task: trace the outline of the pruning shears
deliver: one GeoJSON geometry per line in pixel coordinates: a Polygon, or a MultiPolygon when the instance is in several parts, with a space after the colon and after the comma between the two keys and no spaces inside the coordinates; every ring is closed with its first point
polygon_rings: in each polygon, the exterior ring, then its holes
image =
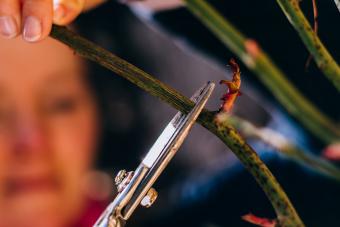
{"type": "Polygon", "coordinates": [[[119,227],[124,226],[126,222],[131,216],[139,204],[146,207],[150,207],[157,198],[157,193],[152,187],[155,182],[179,149],[199,115],[203,109],[213,90],[215,85],[209,81],[195,93],[190,99],[196,104],[188,114],[185,114],[178,112],[166,127],[151,148],[135,171],[127,172],[124,170],[119,171],[115,179],[118,193],[114,200],[107,207],[95,224],[94,227],[119,227]]]}

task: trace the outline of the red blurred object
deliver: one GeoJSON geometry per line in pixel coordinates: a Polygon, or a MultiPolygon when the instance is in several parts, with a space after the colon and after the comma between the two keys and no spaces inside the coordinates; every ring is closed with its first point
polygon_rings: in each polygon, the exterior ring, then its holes
{"type": "Polygon", "coordinates": [[[253,224],[264,227],[275,227],[277,223],[276,224],[276,220],[270,220],[272,219],[258,217],[250,213],[243,216],[242,215],[242,219],[253,224]]]}
{"type": "Polygon", "coordinates": [[[336,144],[332,144],[327,147],[323,150],[322,155],[323,157],[329,160],[336,161],[340,161],[340,143],[334,143],[336,144]]]}
{"type": "Polygon", "coordinates": [[[69,227],[92,227],[97,220],[108,204],[107,202],[91,200],[89,200],[88,204],[85,210],[79,219],[74,225],[73,225],[69,227]]]}

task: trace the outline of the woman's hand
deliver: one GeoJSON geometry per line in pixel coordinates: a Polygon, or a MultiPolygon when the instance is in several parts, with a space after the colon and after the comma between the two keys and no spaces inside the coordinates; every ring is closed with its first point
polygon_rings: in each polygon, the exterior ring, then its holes
{"type": "Polygon", "coordinates": [[[13,38],[21,34],[26,41],[33,42],[39,41],[45,38],[50,32],[52,24],[53,23],[60,25],[65,25],[71,22],[84,10],[94,7],[105,0],[0,0],[0,36],[7,38],[13,38]]]}

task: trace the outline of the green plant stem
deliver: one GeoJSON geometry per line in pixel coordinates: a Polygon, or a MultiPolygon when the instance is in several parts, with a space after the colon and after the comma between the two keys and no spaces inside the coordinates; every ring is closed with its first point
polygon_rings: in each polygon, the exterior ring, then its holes
{"type": "Polygon", "coordinates": [[[340,182],[340,169],[328,161],[317,156],[307,151],[303,150],[292,143],[280,133],[276,131],[266,128],[261,128],[257,127],[253,124],[248,121],[236,116],[230,115],[226,120],[245,136],[258,139],[269,145],[278,151],[283,155],[294,160],[298,163],[305,166],[310,169],[324,175],[332,178],[340,182]]]}
{"type": "MultiPolygon", "coordinates": [[[[260,159],[254,150],[249,146],[232,126],[226,123],[220,124],[215,124],[215,113],[204,110],[199,117],[198,122],[218,137],[230,148],[243,164],[246,168],[254,177],[265,193],[276,211],[281,226],[304,226],[302,222],[286,194],[270,171],[260,159]]],[[[145,72],[102,48],[68,30],[64,27],[60,27],[54,25],[52,29],[51,36],[67,45],[73,49],[80,55],[101,65],[128,80],[150,94],[157,97],[166,102],[178,110],[187,113],[193,107],[193,103],[187,98],[145,72]]]]}
{"type": "Polygon", "coordinates": [[[252,53],[246,48],[246,44],[249,44],[250,40],[246,38],[221,15],[204,0],[184,0],[188,9],[220,39],[234,54],[238,56],[249,69],[255,73],[283,106],[311,132],[327,144],[340,139],[340,131],[330,119],[321,112],[307,99],[287,80],[285,76],[274,64],[264,51],[257,47],[254,48],[254,43],[252,40],[252,53]]]}
{"type": "Polygon", "coordinates": [[[332,57],[310,25],[308,21],[301,10],[299,4],[299,0],[277,0],[279,5],[285,14],[288,20],[296,30],[306,47],[313,57],[317,65],[324,74],[329,80],[333,82],[334,86],[340,91],[340,67],[332,57]]]}

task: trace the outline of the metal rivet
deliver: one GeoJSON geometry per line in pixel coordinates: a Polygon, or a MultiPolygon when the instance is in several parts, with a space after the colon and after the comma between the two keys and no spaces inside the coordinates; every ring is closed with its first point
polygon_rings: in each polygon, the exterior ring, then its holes
{"type": "Polygon", "coordinates": [[[158,196],[158,195],[157,191],[154,188],[150,188],[149,190],[142,200],[141,203],[142,206],[147,208],[151,207],[153,203],[154,203],[158,196]]]}
{"type": "Polygon", "coordinates": [[[127,174],[127,172],[124,168],[123,170],[120,170],[116,176],[115,179],[115,184],[118,185],[123,181],[127,174]]]}

